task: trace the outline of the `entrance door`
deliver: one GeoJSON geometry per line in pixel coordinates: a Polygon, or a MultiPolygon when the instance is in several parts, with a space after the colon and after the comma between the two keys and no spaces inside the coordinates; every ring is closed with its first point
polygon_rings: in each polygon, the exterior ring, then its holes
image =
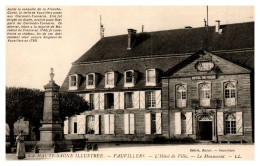
{"type": "Polygon", "coordinates": [[[212,140],[212,121],[200,121],[199,124],[199,138],[202,140],[212,140]]]}

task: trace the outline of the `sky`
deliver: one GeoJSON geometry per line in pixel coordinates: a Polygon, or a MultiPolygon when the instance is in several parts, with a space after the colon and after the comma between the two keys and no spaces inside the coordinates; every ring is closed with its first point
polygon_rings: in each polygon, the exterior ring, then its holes
{"type": "MultiPolygon", "coordinates": [[[[6,42],[6,86],[34,88],[43,90],[43,86],[48,83],[49,79],[50,68],[53,67],[55,75],[54,79],[57,84],[61,86],[72,65],[71,63],[75,61],[95,44],[100,38],[100,15],[102,15],[102,23],[105,29],[105,36],[112,36],[126,34],[128,28],[136,29],[138,34],[141,30],[143,24],[145,32],[184,28],[185,26],[198,27],[204,26],[203,18],[206,18],[206,6],[131,6],[125,7],[79,6],[70,7],[61,7],[63,11],[63,38],[60,40],[41,40],[36,43],[10,43],[6,42]]],[[[254,21],[254,7],[250,6],[209,6],[209,26],[215,25],[215,20],[220,20],[222,24],[227,24],[254,21]]]]}

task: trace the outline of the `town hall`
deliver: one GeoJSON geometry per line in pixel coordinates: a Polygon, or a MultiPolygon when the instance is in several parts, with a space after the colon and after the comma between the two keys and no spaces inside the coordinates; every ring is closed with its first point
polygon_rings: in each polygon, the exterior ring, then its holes
{"type": "Polygon", "coordinates": [[[235,23],[222,25],[218,19],[213,26],[207,26],[194,28],[190,27],[151,32],[138,32],[131,28],[126,30],[126,34],[106,37],[102,36],[97,43],[73,63],[60,90],[81,95],[88,103],[89,109],[78,115],[67,117],[64,123],[64,139],[86,139],[90,141],[103,142],[132,141],[151,142],[158,138],[171,139],[184,139],[188,138],[200,141],[221,142],[233,142],[250,143],[254,142],[254,22],[235,23]]]}

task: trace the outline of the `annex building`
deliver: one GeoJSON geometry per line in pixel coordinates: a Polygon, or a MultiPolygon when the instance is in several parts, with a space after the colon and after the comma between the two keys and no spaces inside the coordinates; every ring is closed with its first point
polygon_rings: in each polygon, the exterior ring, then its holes
{"type": "Polygon", "coordinates": [[[254,134],[254,22],[241,23],[222,25],[217,21],[215,26],[210,26],[195,28],[188,27],[181,29],[163,31],[138,33],[133,29],[128,29],[127,34],[123,35],[102,38],[87,52],[74,62],[60,90],[80,94],[88,101],[90,109],[80,114],[67,118],[64,122],[64,135],[66,139],[86,138],[90,141],[102,141],[106,142],[117,141],[152,141],[159,137],[180,139],[189,137],[198,140],[207,140],[215,142],[253,142],[254,134]]]}

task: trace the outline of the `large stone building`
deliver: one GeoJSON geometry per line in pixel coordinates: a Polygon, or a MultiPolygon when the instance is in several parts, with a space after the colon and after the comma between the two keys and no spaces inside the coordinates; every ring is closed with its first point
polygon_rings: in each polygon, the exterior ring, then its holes
{"type": "Polygon", "coordinates": [[[90,141],[151,141],[159,137],[180,139],[189,137],[199,140],[208,140],[216,142],[233,141],[253,142],[254,134],[254,22],[221,25],[218,20],[215,26],[209,26],[197,28],[187,27],[183,29],[177,29],[165,31],[135,33],[137,30],[127,29],[129,34],[102,38],[89,50],[77,60],[73,64],[62,86],[61,90],[82,95],[89,103],[90,109],[80,114],[67,118],[64,123],[64,133],[66,139],[86,138],[90,141]]]}

